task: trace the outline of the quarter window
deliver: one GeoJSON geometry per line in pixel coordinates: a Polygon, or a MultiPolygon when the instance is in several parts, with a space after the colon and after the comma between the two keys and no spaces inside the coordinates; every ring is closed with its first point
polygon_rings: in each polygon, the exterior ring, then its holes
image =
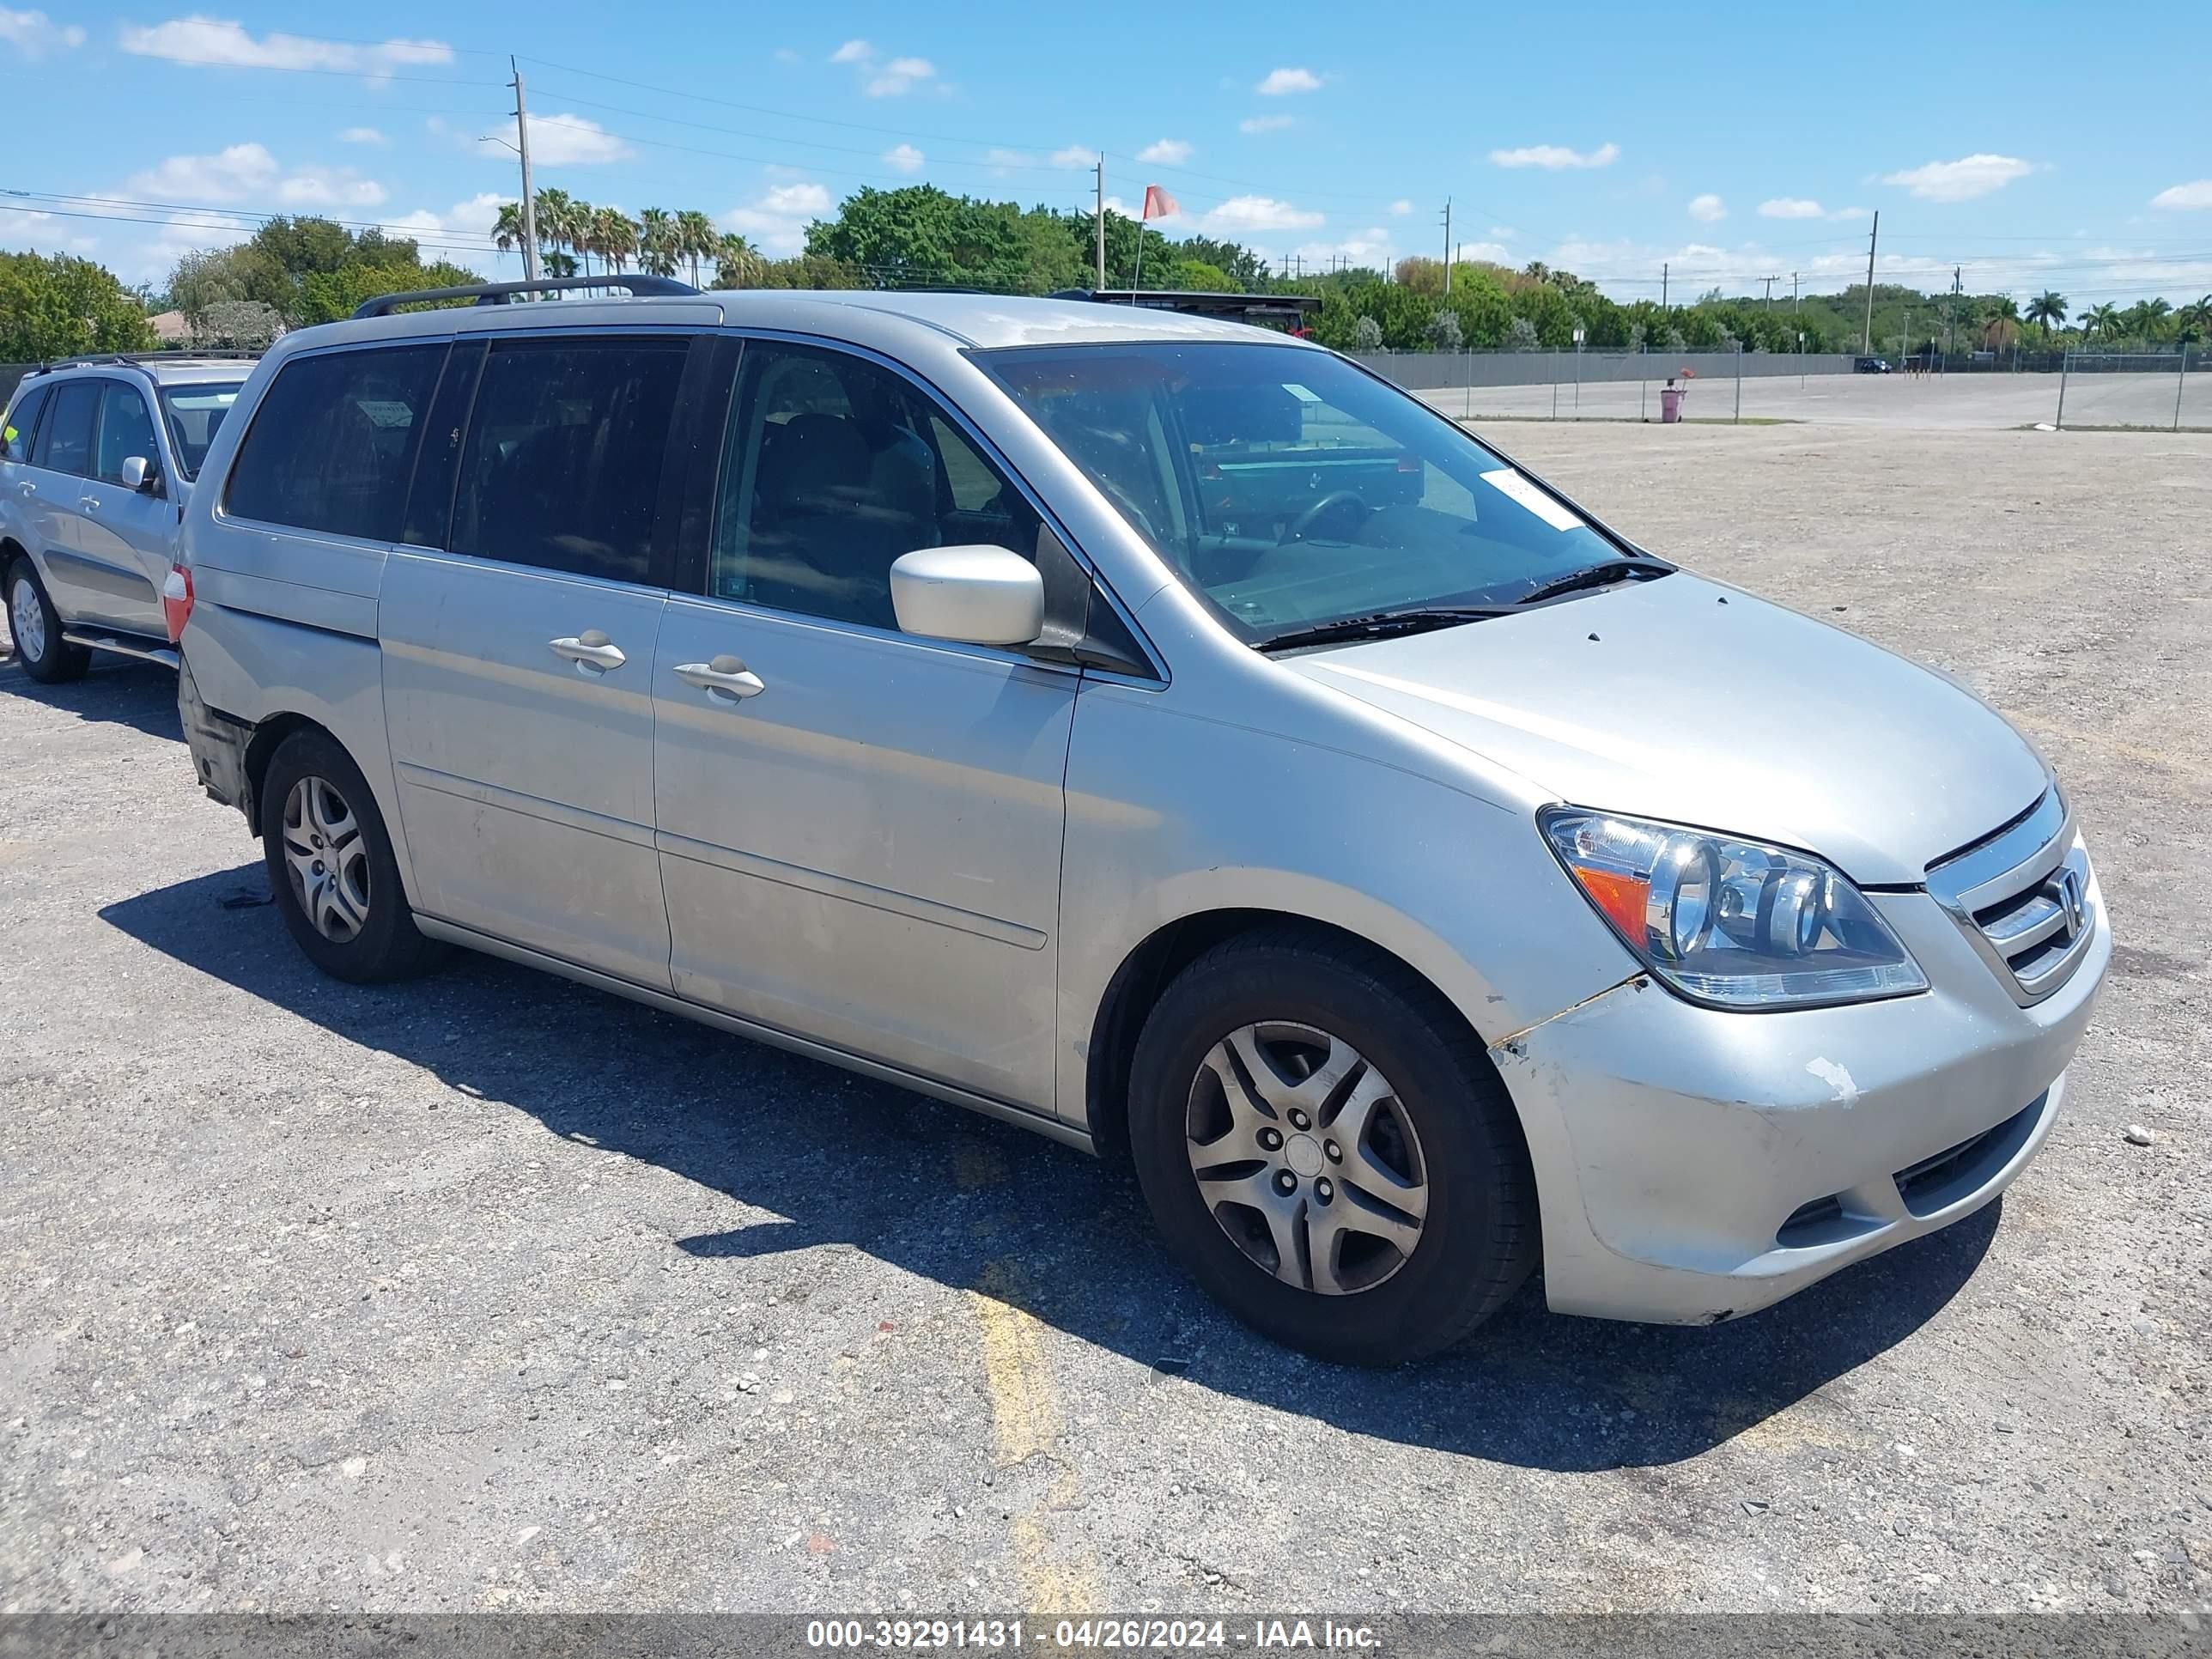
{"type": "Polygon", "coordinates": [[[230,475],[224,506],[230,515],[312,531],[389,543],[398,532],[424,411],[436,386],[447,345],[436,343],[331,353],[298,358],[283,367],[255,410],[230,475]]]}
{"type": "Polygon", "coordinates": [[[134,386],[118,382],[108,382],[102,391],[94,476],[105,482],[121,483],[123,461],[137,456],[152,464],[160,459],[155,434],[144,396],[134,386]]]}
{"type": "Polygon", "coordinates": [[[654,525],[671,426],[690,340],[680,337],[603,337],[495,342],[487,359],[462,453],[449,545],[454,552],[614,580],[641,583],[651,580],[654,525]]]}
{"type": "Polygon", "coordinates": [[[40,416],[49,394],[48,387],[39,386],[24,394],[9,413],[3,430],[0,430],[0,459],[19,461],[28,460],[40,416]]]}
{"type": "Polygon", "coordinates": [[[52,471],[82,476],[90,472],[94,425],[101,388],[98,381],[79,380],[58,386],[38,438],[37,465],[52,471]]]}
{"type": "Polygon", "coordinates": [[[891,562],[907,552],[939,545],[995,544],[1034,558],[1041,522],[1020,494],[932,400],[905,379],[865,360],[837,353],[757,342],[746,346],[722,473],[710,586],[715,596],[854,623],[895,629],[889,579],[891,562]]]}

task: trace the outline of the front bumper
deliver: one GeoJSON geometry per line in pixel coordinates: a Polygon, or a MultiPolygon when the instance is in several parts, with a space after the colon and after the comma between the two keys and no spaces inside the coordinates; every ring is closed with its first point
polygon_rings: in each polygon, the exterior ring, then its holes
{"type": "Polygon", "coordinates": [[[2094,935],[2081,967],[2060,991],[2030,1008],[2019,1007],[1953,921],[1926,893],[1869,895],[1924,969],[1933,988],[1919,995],[1838,1008],[1753,1015],[1697,1008],[1639,977],[1492,1048],[1526,1127],[1541,1196],[1547,1297],[1557,1311],[1667,1322],[1713,1322],[1765,1308],[1842,1267],[1964,1218],[2003,1191],[2039,1148],[2064,1099],[2064,1072],[2085,1029],[2112,952],[2109,927],[2092,878],[2094,935]]]}

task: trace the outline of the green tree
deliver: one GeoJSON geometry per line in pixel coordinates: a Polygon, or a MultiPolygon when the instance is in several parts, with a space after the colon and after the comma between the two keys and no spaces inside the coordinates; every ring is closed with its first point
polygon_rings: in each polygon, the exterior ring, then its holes
{"type": "Polygon", "coordinates": [[[2047,289],[2032,298],[2025,313],[2027,321],[2053,331],[2063,329],[2067,320],[2068,301],[2063,295],[2047,289]]]}
{"type": "Polygon", "coordinates": [[[690,264],[691,283],[694,287],[702,286],[702,261],[714,257],[719,246],[719,233],[708,216],[700,210],[686,210],[675,216],[678,252],[690,264]]]}
{"type": "Polygon", "coordinates": [[[2078,314],[2076,320],[2081,324],[2085,338],[2093,336],[2107,339],[2121,326],[2118,308],[2108,301],[2085,309],[2078,314]]]}
{"type": "Polygon", "coordinates": [[[766,264],[757,247],[747,237],[734,232],[719,235],[714,253],[715,267],[713,286],[718,290],[757,286],[766,264]]]}
{"type": "Polygon", "coordinates": [[[94,262],[64,255],[44,256],[32,253],[0,253],[0,359],[21,363],[93,351],[127,351],[150,349],[154,343],[143,309],[112,274],[94,262]]]}
{"type": "Polygon", "coordinates": [[[392,293],[472,284],[482,280],[475,273],[442,260],[429,266],[347,264],[334,271],[313,273],[303,278],[295,322],[303,326],[350,318],[356,307],[368,299],[392,293]]]}
{"type": "Polygon", "coordinates": [[[668,210],[659,207],[646,207],[640,215],[639,258],[641,270],[649,274],[672,277],[679,263],[676,219],[668,210]]]}

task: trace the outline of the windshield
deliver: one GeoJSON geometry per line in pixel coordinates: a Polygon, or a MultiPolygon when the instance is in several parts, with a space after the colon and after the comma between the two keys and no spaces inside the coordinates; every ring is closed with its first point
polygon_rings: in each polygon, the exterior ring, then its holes
{"type": "Polygon", "coordinates": [[[171,434],[177,465],[186,481],[196,477],[215,435],[238,396],[242,382],[171,386],[161,389],[161,399],[171,434]]]}
{"type": "Polygon", "coordinates": [[[1007,349],[973,354],[1237,636],[1256,646],[1342,621],[1410,609],[1509,605],[1577,571],[1633,557],[1456,426],[1415,399],[1329,353],[1271,344],[1146,343],[1007,349]]]}

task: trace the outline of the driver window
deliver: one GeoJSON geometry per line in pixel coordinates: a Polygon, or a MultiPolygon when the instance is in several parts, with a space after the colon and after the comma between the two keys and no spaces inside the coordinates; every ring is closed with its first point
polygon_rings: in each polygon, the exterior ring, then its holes
{"type": "Polygon", "coordinates": [[[831,351],[755,341],[747,345],[724,456],[711,568],[711,592],[719,598],[889,630],[896,627],[890,595],[890,567],[906,552],[941,545],[995,544],[1034,558],[1040,523],[1024,500],[936,403],[904,378],[868,361],[831,351]]]}
{"type": "Polygon", "coordinates": [[[160,453],[145,398],[135,386],[111,381],[103,389],[96,447],[94,476],[102,481],[121,483],[123,461],[136,455],[151,465],[158,464],[160,453]]]}

